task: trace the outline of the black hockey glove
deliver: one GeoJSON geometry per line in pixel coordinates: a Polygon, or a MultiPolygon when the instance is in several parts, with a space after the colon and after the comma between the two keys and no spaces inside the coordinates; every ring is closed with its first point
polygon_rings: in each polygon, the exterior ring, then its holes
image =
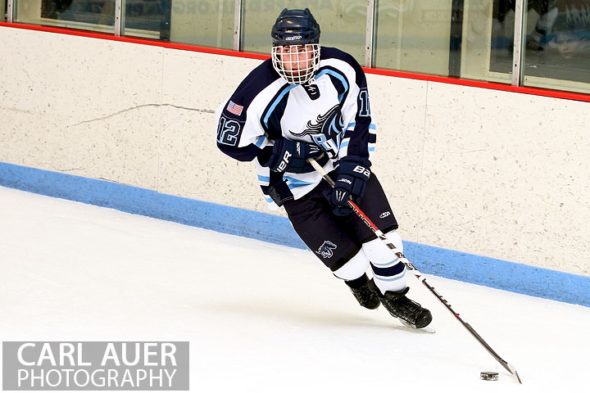
{"type": "Polygon", "coordinates": [[[269,158],[266,164],[272,171],[281,173],[286,172],[300,173],[302,172],[309,171],[310,166],[307,162],[308,158],[318,158],[322,153],[319,147],[313,144],[285,139],[278,139],[275,143],[272,149],[272,153],[269,158]]]}
{"type": "Polygon", "coordinates": [[[351,197],[356,203],[362,197],[365,191],[367,181],[369,180],[371,173],[369,167],[372,165],[368,159],[354,156],[348,156],[341,159],[338,167],[335,172],[335,187],[326,192],[326,196],[333,208],[333,213],[338,216],[347,216],[352,212],[352,208],[348,205],[348,201],[351,197]]]}

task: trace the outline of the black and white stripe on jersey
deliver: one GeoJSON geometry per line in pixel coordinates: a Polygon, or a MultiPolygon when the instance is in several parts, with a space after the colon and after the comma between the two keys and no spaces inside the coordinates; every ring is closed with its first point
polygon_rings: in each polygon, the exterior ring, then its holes
{"type": "Polygon", "coordinates": [[[263,112],[261,118],[261,123],[263,128],[270,138],[271,139],[278,139],[282,137],[282,134],[280,122],[285,110],[290,90],[298,86],[294,84],[286,84],[279,89],[279,90],[271,100],[263,112]]]}
{"type": "Polygon", "coordinates": [[[332,82],[338,93],[338,98],[340,105],[345,101],[350,90],[350,86],[349,82],[346,77],[342,72],[335,68],[331,66],[324,66],[319,68],[316,74],[315,78],[318,79],[324,75],[328,75],[332,82]]]}
{"type": "Polygon", "coordinates": [[[320,61],[320,65],[322,60],[332,59],[331,58],[340,60],[345,62],[351,66],[354,69],[356,76],[354,83],[361,89],[364,87],[366,88],[366,81],[364,73],[361,67],[354,57],[347,53],[340,50],[336,48],[330,47],[326,47],[322,46],[321,48],[320,61]]]}
{"type": "Polygon", "coordinates": [[[368,133],[371,126],[371,118],[368,100],[366,77],[360,65],[351,55],[336,48],[322,47],[321,54],[320,65],[322,60],[337,59],[345,62],[353,68],[355,72],[355,82],[347,81],[356,84],[360,91],[357,101],[357,112],[354,121],[354,126],[351,130],[346,124],[347,131],[345,133],[344,138],[349,140],[347,150],[347,155],[355,155],[363,157],[368,157],[368,152],[367,147],[369,142],[373,144],[377,141],[374,133],[368,133]],[[364,98],[367,102],[362,102],[364,98]]]}

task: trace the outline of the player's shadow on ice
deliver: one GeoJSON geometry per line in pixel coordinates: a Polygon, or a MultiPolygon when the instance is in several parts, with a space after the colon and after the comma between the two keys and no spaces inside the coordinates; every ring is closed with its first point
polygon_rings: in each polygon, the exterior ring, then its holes
{"type": "Polygon", "coordinates": [[[246,319],[254,318],[281,321],[281,322],[290,321],[294,324],[302,324],[329,327],[341,326],[408,331],[423,333],[422,331],[410,328],[403,325],[397,320],[392,317],[381,307],[377,310],[364,310],[358,306],[358,311],[344,311],[336,309],[330,309],[319,305],[306,307],[302,307],[298,305],[281,305],[269,302],[253,302],[250,300],[242,302],[213,302],[199,307],[218,313],[227,313],[236,316],[242,316],[246,319]]]}

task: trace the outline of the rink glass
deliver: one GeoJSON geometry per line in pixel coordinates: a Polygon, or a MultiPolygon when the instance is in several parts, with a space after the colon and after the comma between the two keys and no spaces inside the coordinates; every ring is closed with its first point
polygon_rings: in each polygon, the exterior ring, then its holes
{"type": "Polygon", "coordinates": [[[79,1],[75,0],[15,0],[16,6],[16,21],[19,22],[51,26],[71,28],[104,32],[113,32],[115,16],[115,0],[94,0],[90,1],[86,0],[79,1]]]}
{"type": "Polygon", "coordinates": [[[555,12],[549,19],[548,33],[542,39],[542,50],[537,50],[531,43],[532,30],[537,22],[543,27],[543,16],[532,9],[528,12],[529,37],[525,54],[524,85],[584,92],[590,92],[590,0],[561,0],[555,2],[555,12]]]}
{"type": "Polygon", "coordinates": [[[557,89],[590,93],[590,0],[307,0],[219,0],[122,0],[121,31],[115,31],[115,0],[7,0],[14,3],[16,22],[72,28],[229,49],[238,47],[242,50],[270,54],[271,48],[270,30],[282,8],[310,8],[322,28],[321,45],[337,47],[351,54],[364,66],[452,77],[557,89]],[[523,1],[524,18],[523,61],[514,58],[515,1],[523,1]],[[522,65],[523,79],[515,83],[512,75],[514,63],[522,65]],[[530,44],[540,25],[545,32],[538,47],[530,44]],[[367,27],[367,16],[374,5],[373,26],[367,27]],[[236,17],[236,10],[241,10],[241,17],[236,17]]]}
{"type": "Polygon", "coordinates": [[[170,41],[206,46],[230,49],[232,48],[233,40],[235,7],[234,0],[207,0],[203,1],[197,0],[171,0],[169,23],[170,41]]]}

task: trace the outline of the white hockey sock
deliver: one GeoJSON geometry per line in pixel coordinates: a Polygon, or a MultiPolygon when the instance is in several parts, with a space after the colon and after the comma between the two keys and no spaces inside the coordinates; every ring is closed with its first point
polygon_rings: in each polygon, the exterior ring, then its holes
{"type": "Polygon", "coordinates": [[[360,277],[365,274],[369,266],[369,260],[361,248],[348,262],[347,262],[341,267],[333,273],[337,277],[344,280],[349,281],[356,279],[360,277]]]}
{"type": "MultiPolygon", "coordinates": [[[[406,288],[406,270],[405,266],[389,248],[385,244],[381,239],[375,239],[363,244],[362,249],[364,253],[370,261],[370,264],[373,271],[374,279],[376,285],[383,294],[388,291],[399,291],[406,288]]],[[[400,235],[395,231],[391,231],[386,234],[387,238],[403,253],[403,244],[400,235]]]]}

